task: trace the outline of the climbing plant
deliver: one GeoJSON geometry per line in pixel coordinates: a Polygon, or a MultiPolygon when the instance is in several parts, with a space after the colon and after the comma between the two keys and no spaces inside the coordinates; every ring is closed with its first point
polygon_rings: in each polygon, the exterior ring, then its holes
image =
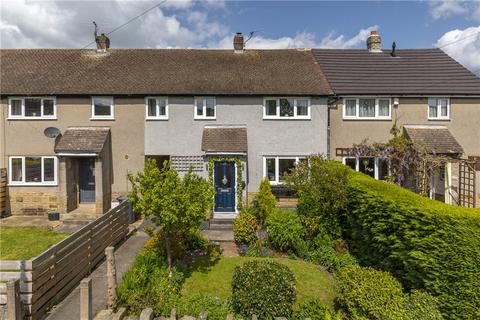
{"type": "Polygon", "coordinates": [[[223,162],[221,161],[230,162],[234,162],[236,165],[236,186],[237,208],[240,210],[243,204],[242,200],[243,190],[244,189],[243,182],[243,164],[241,160],[237,157],[213,157],[209,159],[208,166],[209,181],[213,184],[213,174],[215,162],[223,162]]]}

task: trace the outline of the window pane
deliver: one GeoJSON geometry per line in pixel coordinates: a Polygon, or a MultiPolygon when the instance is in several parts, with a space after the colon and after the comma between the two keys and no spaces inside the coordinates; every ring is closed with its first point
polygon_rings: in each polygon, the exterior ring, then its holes
{"type": "Polygon", "coordinates": [[[378,179],[381,180],[385,180],[385,179],[388,175],[388,160],[386,159],[378,159],[378,179]]]}
{"type": "Polygon", "coordinates": [[[202,116],[203,114],[203,99],[197,99],[196,102],[196,111],[198,116],[202,116]]]}
{"type": "Polygon", "coordinates": [[[285,175],[290,173],[290,172],[295,166],[295,159],[279,159],[279,181],[284,181],[284,177],[285,175]]]}
{"type": "Polygon", "coordinates": [[[297,115],[300,116],[308,116],[308,100],[297,100],[297,115]]]}
{"type": "Polygon", "coordinates": [[[41,99],[35,98],[28,98],[30,99],[25,99],[25,116],[30,117],[40,117],[41,115],[41,99]]]}
{"type": "Polygon", "coordinates": [[[12,175],[11,180],[17,182],[21,182],[22,180],[22,158],[12,158],[11,163],[12,167],[11,169],[11,173],[12,175]]]}
{"type": "Polygon", "coordinates": [[[10,103],[11,107],[11,111],[10,111],[12,116],[21,116],[22,112],[22,100],[11,100],[10,103]]]}
{"type": "Polygon", "coordinates": [[[429,106],[429,117],[432,118],[436,118],[438,116],[437,111],[437,106],[429,106]]]}
{"type": "Polygon", "coordinates": [[[209,117],[214,117],[215,115],[215,99],[213,98],[206,98],[206,116],[209,117]]]}
{"type": "Polygon", "coordinates": [[[276,180],[275,175],[276,169],[275,158],[267,158],[266,161],[266,173],[270,181],[274,181],[276,180]]]}
{"type": "Polygon", "coordinates": [[[41,157],[26,157],[25,160],[25,181],[28,182],[41,182],[41,157]]]}
{"type": "Polygon", "coordinates": [[[345,114],[347,116],[356,116],[356,100],[352,99],[350,100],[346,100],[345,103],[345,109],[346,107],[345,114]]]}
{"type": "Polygon", "coordinates": [[[44,181],[53,181],[55,180],[54,171],[54,158],[45,158],[43,159],[44,165],[44,181]]]}
{"type": "Polygon", "coordinates": [[[345,165],[346,165],[353,169],[354,170],[356,170],[356,158],[346,158],[345,161],[345,165]]]}
{"type": "Polygon", "coordinates": [[[43,102],[43,115],[46,116],[53,116],[54,114],[54,100],[52,99],[44,99],[43,102]]]}
{"type": "Polygon", "coordinates": [[[294,103],[293,99],[280,99],[280,116],[283,117],[293,117],[294,115],[294,103]]]}
{"type": "Polygon", "coordinates": [[[159,116],[166,116],[166,99],[160,99],[158,100],[159,110],[159,116]]]}
{"type": "Polygon", "coordinates": [[[447,117],[448,102],[447,99],[442,99],[440,100],[441,112],[441,116],[443,117],[447,117]]]}
{"type": "Polygon", "coordinates": [[[375,117],[375,99],[359,99],[359,117],[375,117]]]}
{"type": "Polygon", "coordinates": [[[276,100],[266,100],[266,115],[269,116],[276,116],[276,100]]]}
{"type": "Polygon", "coordinates": [[[157,116],[156,113],[156,99],[148,99],[148,115],[149,117],[153,117],[157,116]]]}
{"type": "Polygon", "coordinates": [[[100,98],[95,98],[94,101],[94,115],[97,116],[111,116],[111,105],[112,101],[110,99],[100,98]]]}
{"type": "Polygon", "coordinates": [[[388,99],[380,99],[378,102],[379,105],[378,116],[382,117],[386,117],[390,116],[390,100],[388,99]]]}
{"type": "Polygon", "coordinates": [[[359,171],[372,177],[375,177],[375,158],[371,157],[360,157],[359,160],[359,171]]]}

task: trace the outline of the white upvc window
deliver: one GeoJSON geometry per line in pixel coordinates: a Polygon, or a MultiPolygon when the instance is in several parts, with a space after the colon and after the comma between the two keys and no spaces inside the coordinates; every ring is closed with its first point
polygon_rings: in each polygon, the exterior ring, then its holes
{"type": "Polygon", "coordinates": [[[360,120],[364,119],[369,120],[387,120],[391,119],[391,115],[392,99],[388,97],[381,97],[377,98],[373,97],[364,97],[358,98],[354,97],[350,98],[343,98],[343,119],[351,119],[360,120]]]}
{"type": "Polygon", "coordinates": [[[359,172],[363,173],[372,177],[378,180],[385,180],[389,173],[389,169],[388,160],[384,159],[381,159],[377,157],[364,156],[362,157],[344,157],[342,162],[346,165],[359,172]]]}
{"type": "Polygon", "coordinates": [[[274,97],[270,98],[264,98],[263,111],[263,119],[311,119],[311,111],[310,100],[309,98],[301,97],[294,98],[292,97],[274,97]]]}
{"type": "Polygon", "coordinates": [[[216,117],[216,101],[215,97],[195,97],[194,102],[194,119],[215,119],[216,117]]]}
{"type": "Polygon", "coordinates": [[[98,97],[92,97],[92,107],[91,120],[114,120],[114,104],[113,97],[96,96],[98,97]]]}
{"type": "Polygon", "coordinates": [[[272,185],[281,184],[285,182],[284,178],[286,174],[290,173],[300,161],[308,159],[305,156],[264,156],[263,159],[263,176],[268,178],[272,185]]]}
{"type": "Polygon", "coordinates": [[[431,120],[446,120],[450,119],[450,102],[449,98],[429,98],[428,101],[428,119],[431,120]]]}
{"type": "Polygon", "coordinates": [[[145,101],[146,105],[146,119],[149,120],[168,120],[168,98],[166,97],[147,97],[145,101]]]}
{"type": "Polygon", "coordinates": [[[11,97],[7,100],[9,101],[8,112],[8,119],[44,119],[49,120],[56,119],[56,97],[11,97]]]}
{"type": "Polygon", "coordinates": [[[57,185],[57,173],[58,167],[57,158],[53,156],[11,156],[9,159],[9,185],[29,185],[33,186],[40,185],[57,185]]]}

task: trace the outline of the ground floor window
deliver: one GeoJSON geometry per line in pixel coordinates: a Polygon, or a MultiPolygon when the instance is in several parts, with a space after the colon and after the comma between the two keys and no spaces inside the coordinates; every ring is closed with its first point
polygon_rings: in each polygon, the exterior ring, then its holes
{"type": "Polygon", "coordinates": [[[264,158],[264,177],[266,176],[270,180],[271,184],[281,184],[285,182],[285,175],[291,172],[292,169],[295,168],[296,164],[306,159],[306,156],[285,156],[287,157],[279,156],[269,156],[264,158]]]}
{"type": "Polygon", "coordinates": [[[375,157],[344,157],[342,162],[346,165],[359,172],[361,172],[374,178],[380,180],[384,180],[388,174],[388,160],[375,157]]]}
{"type": "Polygon", "coordinates": [[[44,184],[51,185],[57,183],[57,157],[41,156],[13,156],[9,158],[9,184],[44,184]]]}

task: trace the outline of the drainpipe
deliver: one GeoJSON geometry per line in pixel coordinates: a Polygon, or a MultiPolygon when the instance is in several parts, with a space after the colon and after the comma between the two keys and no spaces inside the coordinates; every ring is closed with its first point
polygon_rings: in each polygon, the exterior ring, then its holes
{"type": "Polygon", "coordinates": [[[333,104],[334,104],[340,100],[340,97],[339,97],[335,95],[333,96],[328,98],[327,101],[327,159],[332,161],[331,157],[331,153],[330,149],[331,145],[331,117],[330,110],[333,106],[333,104]]]}

